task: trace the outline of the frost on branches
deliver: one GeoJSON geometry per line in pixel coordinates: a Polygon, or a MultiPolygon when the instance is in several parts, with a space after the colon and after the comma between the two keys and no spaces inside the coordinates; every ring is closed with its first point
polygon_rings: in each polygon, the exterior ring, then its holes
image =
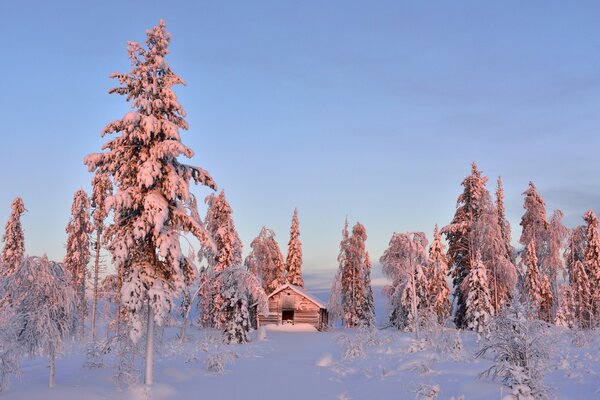
{"type": "Polygon", "coordinates": [[[299,236],[300,236],[299,223],[297,209],[295,209],[292,220],[292,224],[290,230],[290,239],[288,243],[288,251],[286,261],[286,282],[299,287],[304,287],[304,281],[302,275],[302,245],[299,236]]]}
{"type": "Polygon", "coordinates": [[[136,340],[142,336],[142,310],[147,307],[149,314],[147,329],[148,350],[147,355],[146,383],[152,383],[152,354],[153,322],[162,323],[172,306],[172,301],[190,279],[186,274],[194,271],[185,267],[192,264],[182,253],[179,239],[182,233],[192,233],[205,246],[215,246],[199,220],[192,217],[187,207],[191,200],[189,189],[190,180],[214,189],[216,185],[208,173],[201,168],[180,163],[178,157],[192,158],[194,152],[181,142],[180,129],[189,129],[185,119],[185,112],[177,100],[172,87],[185,82],[171,70],[166,60],[170,36],[166,31],[166,23],[162,22],[147,32],[146,47],[136,42],[129,42],[128,51],[133,69],[128,73],[113,73],[112,77],[118,79],[120,86],[109,91],[124,96],[131,102],[132,110],[122,118],[107,124],[101,135],[113,135],[103,147],[104,152],[88,155],[84,160],[91,172],[108,174],[117,190],[107,201],[107,208],[113,211],[113,223],[105,230],[105,241],[112,255],[114,265],[123,277],[122,302],[131,323],[130,335],[136,340]]]}
{"type": "Polygon", "coordinates": [[[263,227],[258,235],[251,243],[252,250],[245,260],[245,264],[249,271],[255,275],[261,283],[264,290],[268,295],[284,283],[284,263],[282,254],[276,241],[274,231],[263,227]]]}
{"type": "Polygon", "coordinates": [[[592,295],[589,278],[582,262],[580,261],[576,261],[571,275],[571,279],[570,283],[571,287],[573,304],[573,311],[574,317],[579,327],[584,328],[592,328],[593,316],[591,304],[592,304],[592,295]]]}
{"type": "Polygon", "coordinates": [[[468,328],[478,333],[478,335],[482,334],[487,335],[488,331],[488,323],[494,312],[492,304],[489,286],[488,277],[485,266],[482,262],[478,252],[474,261],[474,265],[463,283],[464,287],[463,291],[467,294],[465,314],[465,321],[468,328]]]}
{"type": "Polygon", "coordinates": [[[201,258],[206,259],[208,264],[208,271],[206,278],[209,282],[210,288],[206,288],[212,293],[211,300],[207,307],[208,316],[202,316],[208,319],[209,326],[221,329],[226,321],[227,316],[223,312],[225,299],[224,290],[221,286],[222,280],[215,278],[227,268],[242,265],[242,243],[235,228],[232,216],[232,209],[226,199],[223,191],[217,196],[211,195],[206,198],[206,203],[208,207],[205,223],[206,229],[213,240],[216,248],[204,246],[201,251],[201,258]]]}
{"type": "Polygon", "coordinates": [[[72,286],[77,294],[78,324],[79,337],[83,338],[85,334],[85,317],[87,306],[85,291],[86,283],[87,268],[90,258],[90,236],[93,231],[93,226],[90,220],[90,205],[86,192],[81,189],[75,193],[71,210],[71,218],[66,228],[67,237],[66,254],[63,263],[66,270],[70,273],[72,286]]]}
{"type": "Polygon", "coordinates": [[[497,181],[496,202],[497,215],[498,219],[498,224],[500,228],[502,243],[503,241],[505,247],[506,255],[513,265],[514,265],[516,261],[516,257],[515,250],[511,243],[511,228],[509,223],[506,217],[504,202],[504,191],[501,177],[499,177],[497,181]]]}
{"type": "MultiPolygon", "coordinates": [[[[507,247],[507,240],[509,229],[506,222],[494,204],[488,191],[485,187],[487,180],[478,169],[477,165],[473,162],[471,174],[465,178],[462,184],[464,188],[463,193],[459,196],[455,215],[451,223],[442,229],[449,243],[448,256],[452,266],[454,306],[454,317],[457,327],[464,328],[468,325],[465,318],[467,296],[466,287],[463,283],[472,268],[471,264],[479,253],[480,260],[487,269],[486,273],[491,282],[488,282],[493,308],[499,311],[509,300],[517,280],[517,272],[512,260],[513,256],[507,247]]],[[[499,206],[503,207],[502,199],[503,195],[501,189],[498,201],[499,206]]]]}
{"type": "Polygon", "coordinates": [[[366,252],[365,243],[367,236],[365,227],[357,221],[352,230],[352,235],[348,236],[347,221],[343,232],[344,237],[340,246],[340,266],[336,278],[340,282],[334,282],[332,289],[332,297],[338,297],[333,300],[333,304],[339,304],[340,309],[334,310],[334,318],[339,317],[345,327],[360,327],[371,326],[374,320],[373,305],[369,302],[372,297],[370,286],[370,261],[366,252]]]}
{"type": "Polygon", "coordinates": [[[535,252],[540,266],[545,266],[545,259],[547,255],[548,224],[546,216],[545,202],[543,198],[537,191],[537,189],[533,182],[530,182],[528,188],[523,194],[525,198],[523,207],[525,211],[520,223],[522,227],[522,234],[518,242],[527,247],[531,241],[535,241],[535,252]]]}
{"type": "Polygon", "coordinates": [[[240,266],[232,266],[222,271],[216,278],[219,285],[222,289],[223,302],[220,306],[219,313],[224,317],[220,328],[223,332],[223,339],[225,343],[244,343],[248,342],[248,332],[250,328],[248,296],[256,302],[258,308],[257,313],[265,315],[269,313],[267,296],[255,275],[249,272],[244,268],[240,266]]]}
{"type": "Polygon", "coordinates": [[[427,293],[429,306],[432,312],[437,318],[438,323],[441,324],[450,316],[449,290],[446,280],[448,273],[448,263],[445,251],[445,247],[442,242],[440,233],[436,224],[434,231],[434,239],[429,248],[429,255],[428,282],[427,293]]]}
{"type": "Polygon", "coordinates": [[[26,211],[22,200],[20,197],[16,197],[11,204],[11,214],[6,224],[5,231],[2,239],[4,246],[0,255],[0,263],[2,267],[0,271],[0,276],[6,277],[13,273],[19,266],[23,258],[25,249],[23,230],[20,221],[21,215],[26,211]]]}
{"type": "Polygon", "coordinates": [[[428,262],[427,251],[427,240],[425,234],[421,232],[411,232],[407,233],[394,233],[381,259],[383,273],[393,282],[384,288],[384,292],[388,298],[391,311],[390,322],[399,329],[403,329],[407,331],[415,331],[418,336],[419,324],[428,306],[428,282],[424,272],[428,262]]]}
{"type": "Polygon", "coordinates": [[[537,310],[541,302],[541,280],[538,265],[538,259],[536,253],[536,249],[535,240],[533,240],[528,243],[524,261],[527,268],[525,279],[525,287],[527,291],[528,298],[533,308],[537,310]]]}
{"type": "Polygon", "coordinates": [[[49,383],[50,387],[54,386],[55,360],[63,348],[63,341],[71,334],[72,321],[76,307],[76,297],[75,292],[72,288],[68,275],[60,264],[50,261],[45,257],[29,257],[24,259],[20,267],[9,277],[0,284],[0,293],[10,295],[12,302],[12,313],[17,329],[17,342],[28,354],[36,356],[42,355],[50,358],[50,376],[49,383]]]}
{"type": "Polygon", "coordinates": [[[107,200],[112,194],[112,183],[106,174],[99,173],[95,175],[92,181],[92,188],[91,205],[94,209],[92,214],[93,218],[93,224],[96,231],[96,236],[94,244],[95,252],[93,283],[92,321],[91,319],[91,338],[95,339],[95,332],[99,285],[101,241],[104,228],[104,221],[108,215],[106,204],[107,200]]]}
{"type": "Polygon", "coordinates": [[[585,250],[584,259],[585,267],[589,277],[590,283],[590,288],[593,294],[592,300],[593,312],[595,318],[594,325],[598,325],[600,313],[600,237],[598,229],[599,221],[594,211],[588,210],[584,215],[584,219],[587,225],[586,230],[587,246],[585,250]]]}

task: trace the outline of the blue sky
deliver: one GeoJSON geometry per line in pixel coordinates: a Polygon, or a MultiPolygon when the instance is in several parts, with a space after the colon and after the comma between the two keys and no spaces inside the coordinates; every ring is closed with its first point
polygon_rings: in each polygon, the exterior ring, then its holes
{"type": "MultiPolygon", "coordinates": [[[[321,275],[327,283],[335,269],[343,218],[363,222],[369,235],[367,246],[374,260],[379,259],[393,232],[423,230],[430,236],[435,223],[443,225],[451,221],[462,179],[469,173],[471,161],[477,161],[494,188],[497,175],[503,175],[513,236],[518,238],[523,192],[531,179],[545,197],[549,209],[562,208],[569,227],[579,223],[586,208],[600,209],[600,169],[598,159],[600,116],[600,4],[596,2],[417,2],[289,1],[215,2],[193,1],[6,1],[0,2],[0,36],[4,38],[0,67],[1,144],[0,149],[0,221],[7,221],[11,199],[21,195],[29,211],[23,216],[27,252],[62,260],[72,195],[80,186],[88,190],[91,177],[81,161],[86,154],[98,151],[105,141],[99,136],[103,126],[129,110],[122,97],[106,94],[113,85],[108,73],[129,70],[126,41],[144,41],[146,30],[164,18],[172,35],[170,65],[188,84],[176,90],[191,127],[182,140],[197,153],[192,162],[209,170],[228,196],[245,249],[264,224],[274,229],[285,252],[293,209],[299,209],[306,273],[321,275]]],[[[209,192],[194,187],[193,192],[202,198],[209,192]]]]}

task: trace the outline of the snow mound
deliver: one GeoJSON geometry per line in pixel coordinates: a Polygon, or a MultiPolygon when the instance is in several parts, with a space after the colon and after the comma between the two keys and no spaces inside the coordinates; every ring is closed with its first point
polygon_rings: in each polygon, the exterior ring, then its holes
{"type": "Polygon", "coordinates": [[[271,325],[264,325],[268,331],[285,332],[319,332],[313,325],[302,323],[296,323],[298,324],[293,324],[271,325]]]}
{"type": "Polygon", "coordinates": [[[332,365],[333,361],[331,354],[326,354],[319,359],[316,364],[319,367],[328,367],[332,365]]]}

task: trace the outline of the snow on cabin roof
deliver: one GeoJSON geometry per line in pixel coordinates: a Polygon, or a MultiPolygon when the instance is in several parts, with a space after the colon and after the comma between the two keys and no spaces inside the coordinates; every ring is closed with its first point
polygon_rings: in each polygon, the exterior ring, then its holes
{"type": "MultiPolygon", "coordinates": [[[[272,292],[268,297],[269,298],[282,291],[288,288],[294,291],[314,303],[322,309],[326,309],[326,306],[322,304],[322,302],[318,300],[314,297],[306,292],[303,288],[288,283],[279,287],[272,292]]],[[[251,305],[253,306],[259,303],[251,305]]]]}

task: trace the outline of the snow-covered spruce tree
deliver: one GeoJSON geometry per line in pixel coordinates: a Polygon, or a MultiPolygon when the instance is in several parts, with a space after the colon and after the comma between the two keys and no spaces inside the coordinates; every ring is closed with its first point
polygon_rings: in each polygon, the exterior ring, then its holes
{"type": "Polygon", "coordinates": [[[365,292],[365,302],[363,305],[363,315],[370,319],[370,320],[367,326],[372,326],[375,322],[375,306],[373,292],[371,282],[371,272],[372,264],[370,256],[368,251],[365,252],[364,266],[365,270],[363,276],[364,281],[363,285],[365,292]]]}
{"type": "Polygon", "coordinates": [[[269,312],[267,296],[262,287],[260,282],[255,275],[251,273],[241,266],[230,266],[216,276],[216,280],[222,290],[223,302],[218,312],[224,317],[220,328],[223,332],[223,339],[225,343],[244,343],[248,342],[248,338],[247,334],[250,329],[250,325],[248,305],[248,295],[254,301],[258,303],[258,313],[265,315],[269,312]]]}
{"type": "Polygon", "coordinates": [[[251,243],[252,250],[245,260],[245,264],[249,271],[253,273],[260,281],[265,292],[270,294],[284,283],[284,271],[285,267],[282,254],[276,241],[274,231],[263,227],[258,235],[251,243]]]}
{"type": "Polygon", "coordinates": [[[551,323],[554,321],[553,314],[553,309],[554,299],[553,295],[550,281],[548,275],[545,275],[542,279],[540,286],[540,295],[539,314],[539,318],[544,321],[551,323]]]}
{"type": "Polygon", "coordinates": [[[584,264],[590,280],[590,287],[592,294],[592,298],[593,314],[595,318],[594,322],[594,326],[597,326],[600,321],[598,320],[598,316],[600,316],[600,235],[598,229],[599,221],[593,210],[588,210],[584,215],[584,219],[587,225],[586,230],[587,246],[584,255],[584,264]]]}
{"type": "Polygon", "coordinates": [[[0,272],[0,277],[6,277],[12,274],[19,266],[23,259],[25,248],[23,230],[20,221],[21,215],[26,211],[22,199],[16,196],[11,205],[11,214],[6,224],[5,231],[2,240],[4,246],[0,255],[0,265],[2,265],[0,272]]]}
{"type": "Polygon", "coordinates": [[[296,286],[303,287],[304,283],[301,267],[302,267],[302,245],[299,236],[300,236],[299,223],[297,209],[295,209],[292,220],[292,224],[290,230],[290,239],[288,243],[288,251],[286,259],[286,281],[291,284],[296,286]]]}
{"type": "Polygon", "coordinates": [[[210,328],[213,324],[213,307],[211,285],[208,269],[204,266],[200,272],[198,295],[198,315],[197,324],[203,328],[210,328]]]}
{"type": "Polygon", "coordinates": [[[224,289],[220,286],[224,281],[215,278],[227,268],[242,265],[242,243],[236,230],[234,222],[232,218],[232,209],[226,199],[224,191],[221,191],[218,196],[212,195],[208,196],[205,201],[208,206],[205,222],[206,229],[213,239],[216,247],[215,251],[211,246],[203,247],[200,253],[201,258],[207,260],[209,271],[207,277],[210,281],[210,291],[212,295],[211,303],[208,308],[210,321],[210,325],[218,329],[222,329],[223,325],[227,320],[227,315],[223,314],[225,299],[224,289]]]}
{"type": "Polygon", "coordinates": [[[516,262],[516,253],[514,248],[511,243],[511,228],[509,223],[506,218],[506,214],[504,202],[504,191],[501,177],[498,177],[497,181],[496,200],[496,205],[498,220],[498,224],[500,228],[501,236],[506,252],[506,256],[514,266],[516,262]]]}
{"type": "MultiPolygon", "coordinates": [[[[572,277],[575,264],[577,261],[584,262],[584,257],[587,246],[587,230],[585,225],[581,225],[570,230],[568,235],[567,246],[563,252],[568,280],[572,281],[572,277]]],[[[566,276],[564,280],[567,280],[566,276]]]]}
{"type": "Polygon", "coordinates": [[[90,205],[88,197],[84,190],[80,189],[75,193],[71,210],[71,218],[66,228],[67,237],[66,254],[63,263],[66,270],[70,273],[72,285],[77,294],[78,323],[78,334],[80,338],[84,338],[85,334],[85,315],[87,310],[86,289],[87,266],[90,259],[90,236],[93,231],[93,226],[90,220],[90,205]]]}
{"type": "Polygon", "coordinates": [[[467,292],[462,291],[467,287],[462,284],[469,272],[476,253],[480,254],[481,260],[487,269],[487,274],[490,280],[489,284],[494,308],[501,309],[509,298],[517,280],[516,270],[506,249],[506,244],[499,221],[497,208],[493,204],[491,197],[485,186],[487,180],[473,163],[472,172],[462,183],[464,190],[458,199],[457,211],[451,223],[442,229],[449,243],[448,256],[452,266],[454,319],[457,327],[464,329],[467,325],[465,319],[465,307],[467,292]]]}
{"type": "Polygon", "coordinates": [[[481,260],[479,253],[477,253],[472,267],[469,273],[463,283],[463,292],[467,293],[465,309],[465,321],[468,328],[478,333],[478,335],[487,335],[489,331],[488,328],[488,323],[490,319],[494,314],[494,309],[492,303],[489,286],[488,276],[486,271],[486,267],[481,260]]]}
{"type": "Polygon", "coordinates": [[[528,246],[530,242],[534,241],[536,254],[540,268],[545,270],[545,260],[548,254],[547,248],[548,234],[548,224],[546,215],[545,202],[543,198],[537,191],[537,189],[533,182],[530,182],[528,188],[523,194],[525,198],[523,206],[525,212],[521,219],[522,233],[518,242],[524,246],[528,246]]]}
{"type": "Polygon", "coordinates": [[[527,246],[526,254],[524,258],[524,262],[527,267],[525,281],[525,285],[529,301],[533,309],[539,311],[539,307],[541,302],[541,281],[536,252],[535,240],[531,240],[527,246]]]}
{"type": "Polygon", "coordinates": [[[442,241],[437,224],[434,230],[434,238],[429,248],[429,253],[428,284],[427,293],[429,298],[428,302],[432,311],[437,317],[438,323],[442,324],[450,314],[449,289],[445,279],[448,274],[448,263],[445,251],[445,247],[442,241]]]}
{"type": "Polygon", "coordinates": [[[352,229],[352,235],[348,238],[345,249],[345,267],[342,271],[341,278],[341,290],[343,314],[342,318],[344,326],[349,327],[365,327],[369,326],[373,323],[374,317],[370,308],[366,306],[367,302],[368,291],[365,286],[367,282],[365,275],[370,273],[366,265],[367,256],[366,252],[365,243],[367,239],[367,235],[365,227],[358,221],[352,229]]]}
{"type": "Polygon", "coordinates": [[[560,302],[557,308],[556,316],[554,321],[555,325],[563,327],[571,328],[574,326],[573,319],[573,304],[572,293],[570,288],[568,284],[563,284],[559,289],[559,300],[560,302]]]}
{"type": "Polygon", "coordinates": [[[94,243],[94,252],[95,250],[94,261],[93,288],[93,297],[91,319],[90,334],[93,340],[95,339],[96,317],[97,312],[100,266],[100,255],[102,246],[101,241],[104,228],[104,221],[107,216],[106,204],[107,200],[112,194],[112,183],[106,174],[99,173],[95,175],[92,181],[92,188],[91,205],[94,209],[92,214],[93,218],[93,225],[96,232],[96,237],[94,243]]]}
{"type": "MultiPolygon", "coordinates": [[[[550,219],[548,233],[548,256],[546,260],[546,273],[549,279],[553,298],[557,299],[559,295],[558,290],[558,276],[560,272],[565,276],[564,263],[562,253],[565,242],[568,235],[568,230],[562,223],[563,213],[559,210],[555,210],[550,219]]],[[[553,319],[556,314],[557,302],[554,300],[552,310],[553,319]]]]}
{"type": "Polygon", "coordinates": [[[147,31],[146,48],[135,41],[128,44],[129,57],[133,66],[129,73],[116,73],[111,76],[119,80],[120,86],[109,91],[126,97],[133,109],[122,118],[110,123],[104,128],[102,135],[115,134],[103,147],[106,152],[87,155],[85,162],[90,170],[109,175],[116,188],[116,193],[108,199],[107,207],[113,211],[113,223],[105,230],[105,240],[112,255],[114,265],[123,276],[122,303],[128,315],[131,337],[137,341],[143,334],[142,317],[146,309],[146,355],[145,384],[153,384],[154,322],[161,324],[172,306],[172,300],[186,284],[185,257],[182,253],[179,240],[181,232],[191,232],[203,245],[212,246],[212,240],[198,220],[190,215],[186,207],[191,200],[189,190],[190,180],[215,189],[216,185],[208,173],[201,168],[179,163],[178,156],[193,157],[193,151],[182,143],[179,130],[188,128],[183,110],[172,88],[184,81],[171,70],[165,59],[170,39],[163,20],[157,26],[147,31]]]}
{"type": "Polygon", "coordinates": [[[69,275],[60,264],[50,261],[45,257],[31,257],[25,258],[18,269],[0,284],[0,293],[9,294],[12,300],[12,310],[17,326],[17,342],[28,353],[33,356],[44,355],[50,359],[50,369],[49,386],[53,388],[55,380],[55,360],[62,350],[63,342],[71,333],[72,321],[76,308],[76,293],[70,283],[69,275]]]}
{"type": "MultiPolygon", "coordinates": [[[[526,400],[547,398],[547,390],[543,385],[543,377],[549,365],[551,343],[545,323],[533,318],[531,314],[536,312],[522,305],[517,301],[513,301],[501,314],[492,318],[489,324],[490,333],[489,338],[476,355],[477,359],[489,353],[493,354],[493,363],[491,367],[481,373],[479,377],[489,377],[499,380],[511,389],[513,393],[503,399],[526,400]]],[[[518,293],[513,298],[519,298],[518,293]]]]}
{"type": "Polygon", "coordinates": [[[388,298],[391,312],[390,322],[399,329],[415,332],[418,338],[419,332],[419,322],[421,318],[420,313],[425,312],[427,305],[427,280],[423,271],[427,264],[427,240],[425,234],[421,232],[410,232],[406,233],[394,233],[385,252],[380,259],[384,275],[393,282],[384,288],[384,292],[388,298]]]}
{"type": "Polygon", "coordinates": [[[348,252],[346,249],[348,245],[349,238],[348,221],[346,217],[343,230],[342,231],[342,239],[340,242],[338,258],[337,258],[339,265],[332,284],[328,306],[329,313],[332,322],[336,320],[343,320],[342,286],[341,280],[343,272],[347,267],[348,261],[347,256],[348,252]]]}
{"type": "Polygon", "coordinates": [[[573,311],[574,317],[579,327],[584,328],[591,328],[593,319],[592,295],[589,278],[581,261],[576,261],[572,272],[570,284],[571,288],[573,303],[573,311]]]}

